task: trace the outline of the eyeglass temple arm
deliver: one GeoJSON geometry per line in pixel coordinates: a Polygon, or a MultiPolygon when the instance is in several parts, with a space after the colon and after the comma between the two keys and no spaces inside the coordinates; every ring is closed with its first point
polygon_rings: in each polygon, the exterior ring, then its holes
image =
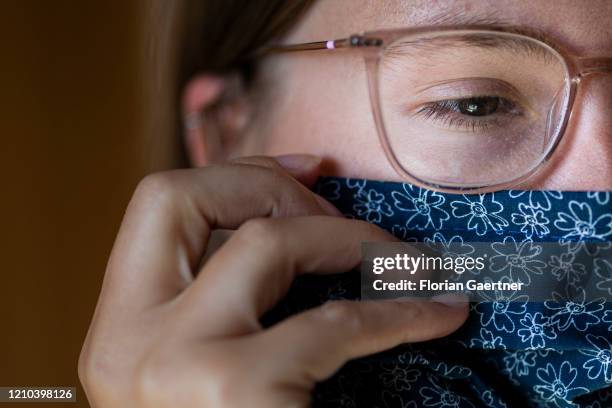
{"type": "Polygon", "coordinates": [[[353,35],[347,38],[332,40],[313,42],[296,44],[272,46],[265,48],[260,54],[284,52],[308,51],[315,50],[330,50],[339,48],[360,47],[381,46],[383,43],[382,39],[369,37],[358,35],[353,35]]]}

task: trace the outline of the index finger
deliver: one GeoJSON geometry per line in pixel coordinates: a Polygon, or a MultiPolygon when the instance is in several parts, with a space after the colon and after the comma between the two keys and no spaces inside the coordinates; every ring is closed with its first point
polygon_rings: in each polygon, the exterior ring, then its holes
{"type": "Polygon", "coordinates": [[[166,301],[174,297],[192,281],[192,272],[198,265],[205,250],[210,232],[215,228],[234,229],[250,218],[329,214],[322,205],[319,198],[278,166],[271,165],[235,164],[168,172],[148,177],[138,188],[128,208],[109,261],[101,298],[110,300],[119,307],[144,307],[166,301]]]}

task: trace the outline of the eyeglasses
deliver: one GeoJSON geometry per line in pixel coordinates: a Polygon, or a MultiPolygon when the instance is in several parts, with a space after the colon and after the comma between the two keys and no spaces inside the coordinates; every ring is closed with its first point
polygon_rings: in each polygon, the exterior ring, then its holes
{"type": "Polygon", "coordinates": [[[573,56],[562,48],[518,28],[482,26],[436,26],[367,32],[363,34],[335,40],[269,47],[265,52],[283,52],[352,49],[361,51],[365,61],[371,107],[382,148],[395,170],[408,182],[434,190],[453,193],[479,193],[511,188],[523,182],[543,167],[549,161],[566,130],[578,88],[585,78],[595,73],[612,72],[612,58],[586,58],[573,56]]]}

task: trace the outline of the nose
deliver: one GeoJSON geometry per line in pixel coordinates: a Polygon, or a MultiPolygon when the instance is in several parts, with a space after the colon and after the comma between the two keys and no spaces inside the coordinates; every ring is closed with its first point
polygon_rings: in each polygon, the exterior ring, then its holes
{"type": "Polygon", "coordinates": [[[612,73],[612,57],[599,57],[595,58],[578,58],[576,61],[576,67],[579,73],[579,77],[583,77],[605,73],[612,73]]]}
{"type": "Polygon", "coordinates": [[[578,68],[580,73],[574,78],[579,83],[578,90],[568,126],[561,142],[547,167],[524,187],[528,189],[561,190],[612,190],[612,58],[580,59],[578,68]]]}

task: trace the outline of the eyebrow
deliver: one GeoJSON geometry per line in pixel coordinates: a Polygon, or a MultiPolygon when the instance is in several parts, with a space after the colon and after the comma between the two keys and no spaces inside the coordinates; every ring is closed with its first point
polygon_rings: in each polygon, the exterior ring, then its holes
{"type": "MultiPolygon", "coordinates": [[[[460,10],[459,11],[439,13],[422,20],[418,25],[413,25],[412,28],[429,27],[451,28],[455,26],[468,26],[479,27],[483,29],[501,29],[501,32],[517,34],[532,38],[545,44],[555,50],[559,48],[557,42],[545,32],[534,27],[519,26],[493,12],[473,14],[460,10]]],[[[345,48],[354,45],[378,46],[382,45],[379,39],[363,37],[355,34],[348,37],[337,39],[295,44],[264,46],[253,54],[254,58],[268,53],[321,50],[328,50],[338,48],[345,48]]],[[[487,40],[483,37],[479,38],[466,36],[461,39],[457,39],[456,44],[485,48],[500,44],[527,55],[536,55],[548,62],[553,55],[542,47],[516,39],[496,40],[491,37],[487,40]]],[[[365,32],[388,31],[393,31],[393,29],[385,30],[369,30],[365,32]]],[[[400,11],[392,11],[388,14],[404,14],[400,11]]]]}
{"type": "MultiPolygon", "coordinates": [[[[414,38],[399,39],[387,46],[384,53],[388,57],[401,56],[408,52],[413,52],[416,50],[440,52],[443,49],[447,50],[452,47],[461,48],[465,47],[470,48],[478,48],[486,50],[502,49],[506,49],[516,53],[520,53],[528,57],[537,57],[548,63],[553,62],[555,57],[549,50],[535,43],[520,38],[512,37],[502,37],[498,35],[486,34],[471,34],[469,33],[459,34],[453,36],[432,38],[430,37],[422,38],[418,37],[414,38]]],[[[503,31],[508,33],[523,34],[517,30],[507,29],[503,31]]],[[[535,38],[531,34],[529,38],[535,38]]]]}
{"type": "Polygon", "coordinates": [[[557,42],[548,34],[544,31],[533,27],[522,27],[504,18],[498,13],[493,11],[485,14],[469,14],[462,10],[453,12],[437,14],[424,20],[424,24],[418,24],[424,26],[428,25],[433,26],[459,26],[463,25],[468,26],[488,26],[502,28],[507,32],[528,36],[540,41],[554,48],[557,47],[557,42]]]}

